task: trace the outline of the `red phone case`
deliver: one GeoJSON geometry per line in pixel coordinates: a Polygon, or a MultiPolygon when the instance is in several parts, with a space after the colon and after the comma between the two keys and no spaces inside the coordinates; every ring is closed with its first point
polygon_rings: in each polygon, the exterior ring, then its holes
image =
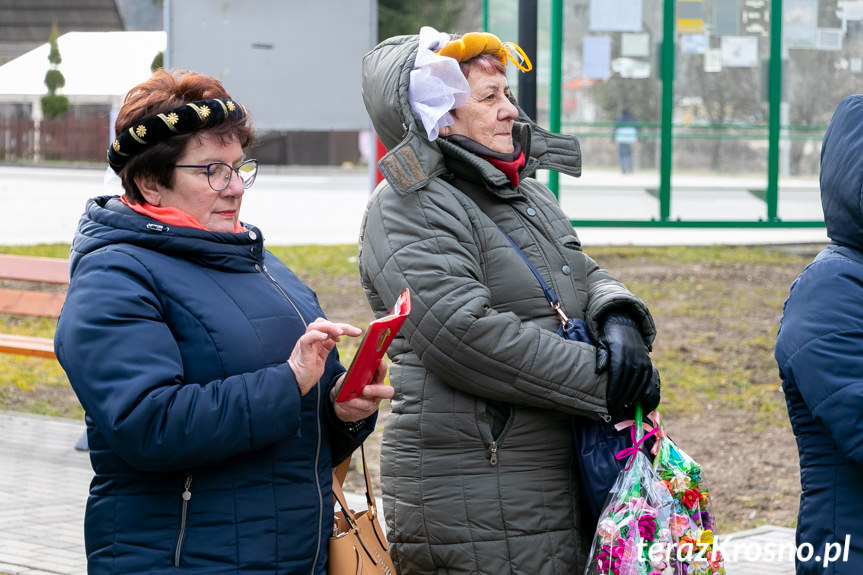
{"type": "Polygon", "coordinates": [[[396,302],[389,314],[370,323],[344,379],[342,386],[338,393],[336,401],[341,402],[347,401],[359,395],[364,387],[370,383],[384,354],[405,321],[410,312],[410,295],[409,290],[405,289],[396,302]]]}

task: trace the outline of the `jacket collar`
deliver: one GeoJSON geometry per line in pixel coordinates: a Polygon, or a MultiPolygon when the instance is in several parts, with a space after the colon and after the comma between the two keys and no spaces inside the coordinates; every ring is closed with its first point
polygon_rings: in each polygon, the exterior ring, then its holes
{"type": "Polygon", "coordinates": [[[168,225],[133,211],[116,196],[101,196],[88,201],[73,242],[70,263],[73,270],[81,256],[110,245],[126,244],[185,259],[210,268],[231,272],[256,272],[256,266],[263,261],[264,252],[262,233],[255,227],[244,223],[248,231],[237,233],[222,233],[168,225]]]}

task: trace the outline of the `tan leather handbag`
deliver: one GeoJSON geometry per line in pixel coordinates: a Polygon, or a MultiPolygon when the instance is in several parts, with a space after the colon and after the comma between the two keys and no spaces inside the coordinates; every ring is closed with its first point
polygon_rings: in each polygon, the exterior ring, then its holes
{"type": "Polygon", "coordinates": [[[361,450],[366,489],[368,509],[356,512],[348,507],[341,485],[344,475],[339,477],[333,469],[333,492],[334,500],[342,510],[335,513],[333,534],[329,541],[328,575],[396,575],[388,550],[387,541],[378,519],[376,505],[364,452],[361,445],[361,450]]]}

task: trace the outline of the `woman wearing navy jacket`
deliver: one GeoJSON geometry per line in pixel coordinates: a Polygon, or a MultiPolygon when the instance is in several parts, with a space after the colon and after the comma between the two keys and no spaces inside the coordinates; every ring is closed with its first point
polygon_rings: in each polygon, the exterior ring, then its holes
{"type": "Polygon", "coordinates": [[[844,98],[838,106],[824,136],[821,155],[821,197],[827,232],[832,242],[806,268],[792,285],[784,308],[775,350],[792,427],[796,436],[800,460],[802,490],[797,529],[797,574],[858,575],[863,564],[863,397],[863,94],[844,98]]]}
{"type": "Polygon", "coordinates": [[[55,336],[56,354],[85,410],[93,477],[85,518],[85,539],[90,574],[249,573],[325,573],[333,516],[331,467],[349,455],[373,429],[380,400],[393,394],[383,383],[387,367],[382,363],[364,395],[345,403],[334,403],[334,392],[344,373],[334,346],[341,336],[359,336],[359,328],[325,320],[314,293],[264,247],[261,231],[238,220],[242,197],[257,175],[257,162],[244,156],[253,139],[246,109],[230,97],[218,81],[200,74],[159,71],[128,94],[116,122],[117,138],[107,153],[110,165],[121,178],[125,195],[89,199],[74,239],[70,256],[71,282],[55,336]]]}

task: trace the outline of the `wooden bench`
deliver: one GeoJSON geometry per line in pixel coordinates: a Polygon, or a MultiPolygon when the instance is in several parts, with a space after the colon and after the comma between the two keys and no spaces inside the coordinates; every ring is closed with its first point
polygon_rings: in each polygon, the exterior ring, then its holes
{"type": "MultiPolygon", "coordinates": [[[[30,284],[43,283],[58,285],[69,285],[69,265],[67,259],[23,256],[0,254],[0,279],[6,287],[0,287],[0,314],[7,314],[51,318],[58,318],[65,299],[65,293],[54,293],[46,291],[35,291],[30,284]]],[[[0,353],[5,353],[55,359],[53,339],[41,338],[0,333],[0,353]]]]}
{"type": "MultiPolygon", "coordinates": [[[[33,291],[31,284],[47,284],[69,286],[69,260],[58,258],[48,258],[0,254],[0,283],[7,284],[11,287],[0,286],[0,314],[9,314],[58,319],[65,299],[65,292],[33,291]]],[[[42,338],[0,333],[0,353],[15,354],[56,360],[53,339],[42,338]]],[[[79,451],[88,451],[87,435],[85,430],[74,447],[79,451]]]]}

